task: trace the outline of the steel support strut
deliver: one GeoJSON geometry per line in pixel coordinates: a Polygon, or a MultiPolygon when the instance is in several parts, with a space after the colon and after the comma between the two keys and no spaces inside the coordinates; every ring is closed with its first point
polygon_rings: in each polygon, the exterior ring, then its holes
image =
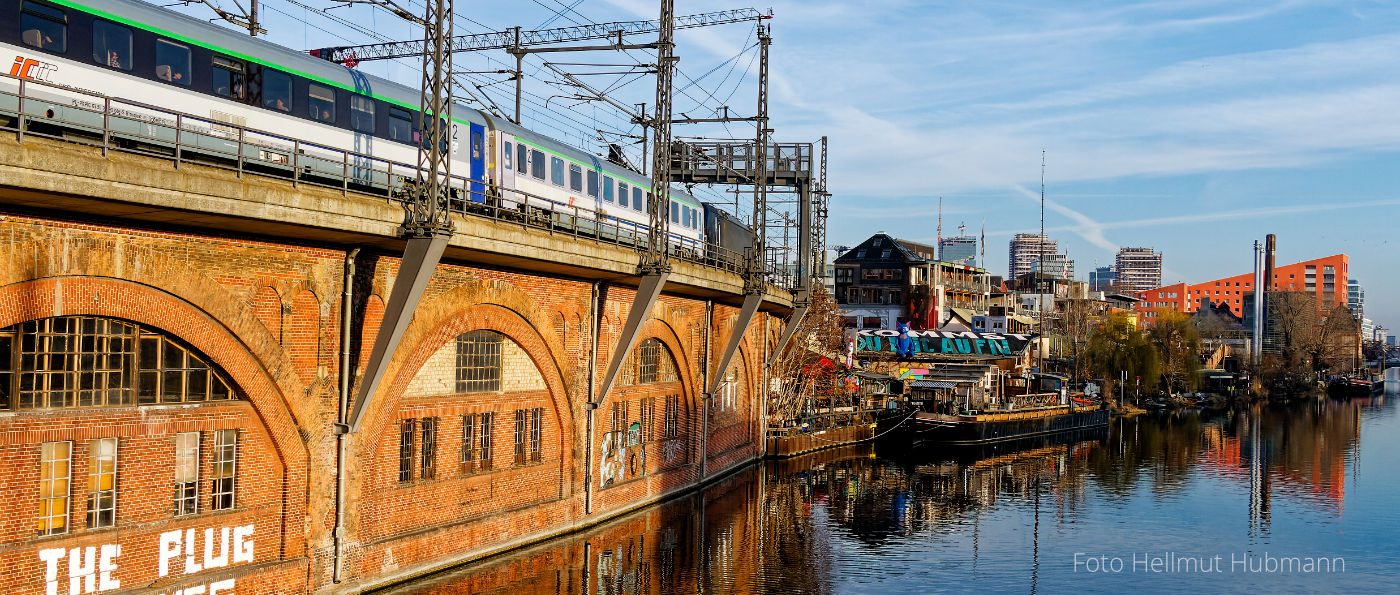
{"type": "Polygon", "coordinates": [[[732,359],[748,328],[755,316],[762,301],[763,295],[755,293],[746,294],[741,309],[732,326],[724,351],[717,365],[710,370],[710,377],[706,386],[705,395],[713,395],[718,388],[719,384],[727,373],[732,359]]]}
{"type": "Polygon", "coordinates": [[[347,420],[345,430],[353,432],[358,430],[367,406],[382,380],[388,365],[400,342],[418,304],[450,238],[450,232],[409,239],[374,345],[370,354],[365,375],[361,381],[351,413],[347,420]]]}
{"type": "Polygon", "coordinates": [[[602,404],[614,383],[623,362],[635,347],[642,324],[649,315],[658,298],[668,276],[667,272],[643,276],[635,297],[626,322],[618,338],[618,342],[610,357],[607,370],[592,401],[594,405],[602,404]]]}

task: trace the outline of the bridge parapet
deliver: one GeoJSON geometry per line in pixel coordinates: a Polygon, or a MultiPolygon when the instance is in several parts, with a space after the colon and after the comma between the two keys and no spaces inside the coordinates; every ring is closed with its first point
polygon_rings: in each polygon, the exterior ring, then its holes
{"type": "MultiPolygon", "coordinates": [[[[0,129],[15,133],[0,142],[0,202],[20,207],[147,223],[166,224],[328,244],[369,246],[392,251],[400,250],[401,203],[411,184],[414,166],[144,104],[0,75],[7,85],[0,85],[0,129]],[[67,97],[71,105],[56,113],[49,109],[54,93],[67,97]],[[36,86],[50,95],[42,102],[32,98],[36,86]]],[[[458,231],[444,256],[449,259],[585,279],[605,279],[627,285],[636,272],[638,246],[646,245],[646,233],[634,224],[541,197],[453,176],[448,183],[457,199],[450,205],[458,231]]],[[[741,256],[716,245],[704,245],[685,240],[671,246],[675,269],[666,290],[724,302],[739,302],[743,289],[741,256]]],[[[788,270],[769,270],[764,310],[787,310],[799,281],[788,270]]]]}

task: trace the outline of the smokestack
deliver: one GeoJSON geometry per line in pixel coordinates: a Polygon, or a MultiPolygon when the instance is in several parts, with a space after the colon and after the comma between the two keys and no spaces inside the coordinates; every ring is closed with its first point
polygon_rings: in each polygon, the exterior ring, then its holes
{"type": "Polygon", "coordinates": [[[1274,271],[1275,267],[1275,260],[1276,238],[1275,234],[1267,234],[1266,238],[1264,276],[1264,288],[1266,292],[1275,289],[1274,271]]]}

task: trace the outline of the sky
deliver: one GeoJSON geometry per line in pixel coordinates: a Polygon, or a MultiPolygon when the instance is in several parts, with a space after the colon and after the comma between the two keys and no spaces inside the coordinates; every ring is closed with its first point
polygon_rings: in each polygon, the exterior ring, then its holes
{"type": "MultiPolygon", "coordinates": [[[[1151,247],[1164,253],[1163,283],[1204,281],[1251,271],[1253,241],[1277,233],[1280,264],[1345,253],[1366,294],[1367,317],[1400,331],[1400,167],[1400,80],[1392,74],[1400,60],[1400,3],[1332,1],[952,2],[810,0],[745,5],[741,0],[676,0],[677,15],[746,7],[773,11],[769,116],[776,141],[802,143],[829,138],[829,245],[853,245],[878,231],[931,244],[937,236],[938,202],[943,199],[943,234],[987,232],[985,267],[997,275],[1006,273],[1008,241],[1017,232],[1039,232],[1042,172],[1046,231],[1076,261],[1077,277],[1111,263],[1119,246],[1151,247]]],[[[681,58],[675,112],[700,118],[727,104],[737,116],[754,114],[757,62],[752,24],[678,31],[676,52],[681,58]]],[[[271,40],[298,49],[419,37],[417,29],[377,7],[326,8],[337,4],[320,0],[263,0],[263,19],[271,40]]],[[[597,152],[599,136],[641,132],[619,111],[599,102],[583,102],[531,55],[526,61],[525,125],[597,152]]],[[[494,3],[457,2],[457,33],[657,18],[655,0],[520,0],[494,3]]],[[[648,64],[645,51],[548,55],[571,73],[630,72],[611,65],[648,64]]],[[[641,74],[581,76],[622,103],[654,102],[654,81],[641,74]]],[[[479,96],[509,107],[513,85],[501,74],[473,74],[479,96]]],[[[510,56],[499,52],[458,54],[456,69],[478,72],[509,68],[510,56]]],[[[363,62],[361,70],[414,84],[419,66],[404,62],[363,62]]],[[[752,138],[752,124],[676,128],[679,136],[752,138]]],[[[196,6],[179,10],[208,19],[209,9],[196,6]]],[[[715,201],[723,192],[700,190],[715,201]]]]}

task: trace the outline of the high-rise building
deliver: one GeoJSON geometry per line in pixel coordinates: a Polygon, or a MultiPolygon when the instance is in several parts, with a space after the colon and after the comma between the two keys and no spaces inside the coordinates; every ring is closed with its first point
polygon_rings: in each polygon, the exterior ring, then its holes
{"type": "Polygon", "coordinates": [[[1032,263],[1032,271],[1044,271],[1045,274],[1058,278],[1069,279],[1073,279],[1074,275],[1074,261],[1070,259],[1064,254],[1046,252],[1044,259],[1044,265],[1042,269],[1039,259],[1032,263]]]}
{"type": "MultiPolygon", "coordinates": [[[[1226,304],[1235,316],[1244,317],[1249,311],[1246,298],[1254,292],[1252,272],[1195,284],[1179,283],[1136,292],[1141,301],[1136,304],[1140,317],[1149,327],[1162,309],[1190,313],[1197,311],[1205,301],[1212,305],[1226,304]]],[[[1270,292],[1303,292],[1313,295],[1318,308],[1324,312],[1338,306],[1347,304],[1348,257],[1344,253],[1331,256],[1275,267],[1270,292]]]]}
{"type": "Polygon", "coordinates": [[[1112,266],[1106,266],[1096,268],[1089,273],[1089,287],[1090,291],[1107,291],[1113,286],[1116,280],[1116,269],[1112,266]]]}
{"type": "Polygon", "coordinates": [[[1047,257],[1058,252],[1058,243],[1041,234],[1017,233],[1010,242],[1008,262],[1009,266],[1009,278],[1014,279],[1035,270],[1035,264],[1043,252],[1047,257]]]}
{"type": "Polygon", "coordinates": [[[1347,281],[1347,305],[1354,315],[1360,318],[1364,318],[1364,312],[1365,292],[1357,280],[1350,277],[1347,281]]]}
{"type": "Polygon", "coordinates": [[[959,236],[943,238],[939,241],[939,256],[938,260],[970,266],[976,266],[977,248],[977,236],[959,236]]]}
{"type": "Polygon", "coordinates": [[[1118,285],[1126,291],[1134,292],[1152,289],[1161,285],[1162,254],[1150,248],[1135,248],[1125,247],[1118,251],[1115,262],[1115,267],[1118,285]]]}

